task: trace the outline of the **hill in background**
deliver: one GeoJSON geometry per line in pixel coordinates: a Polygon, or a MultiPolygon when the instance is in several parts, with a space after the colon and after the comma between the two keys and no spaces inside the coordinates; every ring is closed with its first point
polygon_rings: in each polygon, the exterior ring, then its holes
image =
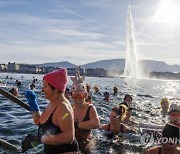
{"type": "MultiPolygon", "coordinates": [[[[113,59],[109,60],[102,60],[94,62],[88,63],[80,66],[87,69],[88,68],[94,68],[92,69],[101,68],[107,70],[112,70],[123,71],[124,69],[125,64],[125,60],[123,59],[113,59]]],[[[140,66],[142,66],[147,70],[151,72],[151,71],[158,72],[180,72],[180,65],[169,65],[166,63],[162,61],[145,60],[141,60],[140,62],[139,60],[140,66]]],[[[49,63],[40,64],[40,66],[47,67],[59,67],[72,68],[76,68],[78,65],[65,61],[61,62],[49,63]]]]}
{"type": "Polygon", "coordinates": [[[63,62],[59,62],[49,63],[39,64],[40,66],[45,67],[56,67],[69,68],[75,68],[78,66],[76,65],[66,61],[61,61],[63,62]]]}

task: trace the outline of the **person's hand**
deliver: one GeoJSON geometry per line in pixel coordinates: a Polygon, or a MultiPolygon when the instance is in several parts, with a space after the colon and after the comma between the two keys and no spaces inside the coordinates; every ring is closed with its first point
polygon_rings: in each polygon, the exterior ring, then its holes
{"type": "Polygon", "coordinates": [[[40,136],[35,136],[31,134],[27,134],[29,135],[25,137],[25,138],[21,143],[21,148],[23,153],[27,151],[27,150],[35,147],[41,143],[41,139],[40,136]]]}
{"type": "Polygon", "coordinates": [[[37,97],[35,93],[31,90],[26,90],[24,93],[28,103],[30,107],[30,111],[40,111],[39,107],[37,103],[37,97]]]}

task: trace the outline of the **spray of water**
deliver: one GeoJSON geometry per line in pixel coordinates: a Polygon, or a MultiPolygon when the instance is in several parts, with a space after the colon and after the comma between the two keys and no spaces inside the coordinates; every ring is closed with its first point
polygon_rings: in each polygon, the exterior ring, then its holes
{"type": "Polygon", "coordinates": [[[127,19],[126,24],[126,56],[125,63],[124,74],[123,76],[127,78],[139,78],[140,76],[140,72],[138,62],[136,50],[137,52],[137,49],[135,37],[134,27],[132,17],[131,11],[131,7],[129,5],[128,7],[127,19]]]}

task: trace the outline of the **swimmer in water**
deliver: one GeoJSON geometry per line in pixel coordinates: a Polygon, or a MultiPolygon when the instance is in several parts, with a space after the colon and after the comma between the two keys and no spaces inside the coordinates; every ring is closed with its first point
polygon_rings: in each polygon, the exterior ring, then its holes
{"type": "Polygon", "coordinates": [[[170,106],[170,103],[166,97],[162,98],[162,99],[160,103],[161,107],[161,112],[164,118],[167,114],[170,106]]]}
{"type": "Polygon", "coordinates": [[[169,112],[169,121],[172,125],[173,124],[177,126],[180,127],[180,102],[175,103],[171,104],[169,112]]]}
{"type": "Polygon", "coordinates": [[[118,135],[116,134],[127,132],[133,132],[134,134],[134,131],[129,128],[129,127],[124,124],[123,123],[123,122],[126,117],[127,107],[124,105],[117,105],[119,106],[114,106],[111,111],[110,114],[109,119],[110,117],[110,123],[102,125],[101,128],[104,130],[109,131],[111,132],[111,136],[118,135]]]}

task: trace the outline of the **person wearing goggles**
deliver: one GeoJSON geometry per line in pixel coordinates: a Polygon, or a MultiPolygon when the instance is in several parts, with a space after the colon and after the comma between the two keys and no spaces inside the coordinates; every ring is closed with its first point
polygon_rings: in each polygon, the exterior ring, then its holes
{"type": "Polygon", "coordinates": [[[131,130],[130,129],[130,128],[126,126],[123,122],[126,117],[127,107],[124,105],[117,105],[119,106],[114,106],[111,111],[109,116],[110,120],[110,123],[102,125],[101,128],[104,130],[109,131],[109,133],[107,133],[109,137],[113,137],[115,135],[120,134],[118,133],[129,132],[135,132],[131,130]]]}

